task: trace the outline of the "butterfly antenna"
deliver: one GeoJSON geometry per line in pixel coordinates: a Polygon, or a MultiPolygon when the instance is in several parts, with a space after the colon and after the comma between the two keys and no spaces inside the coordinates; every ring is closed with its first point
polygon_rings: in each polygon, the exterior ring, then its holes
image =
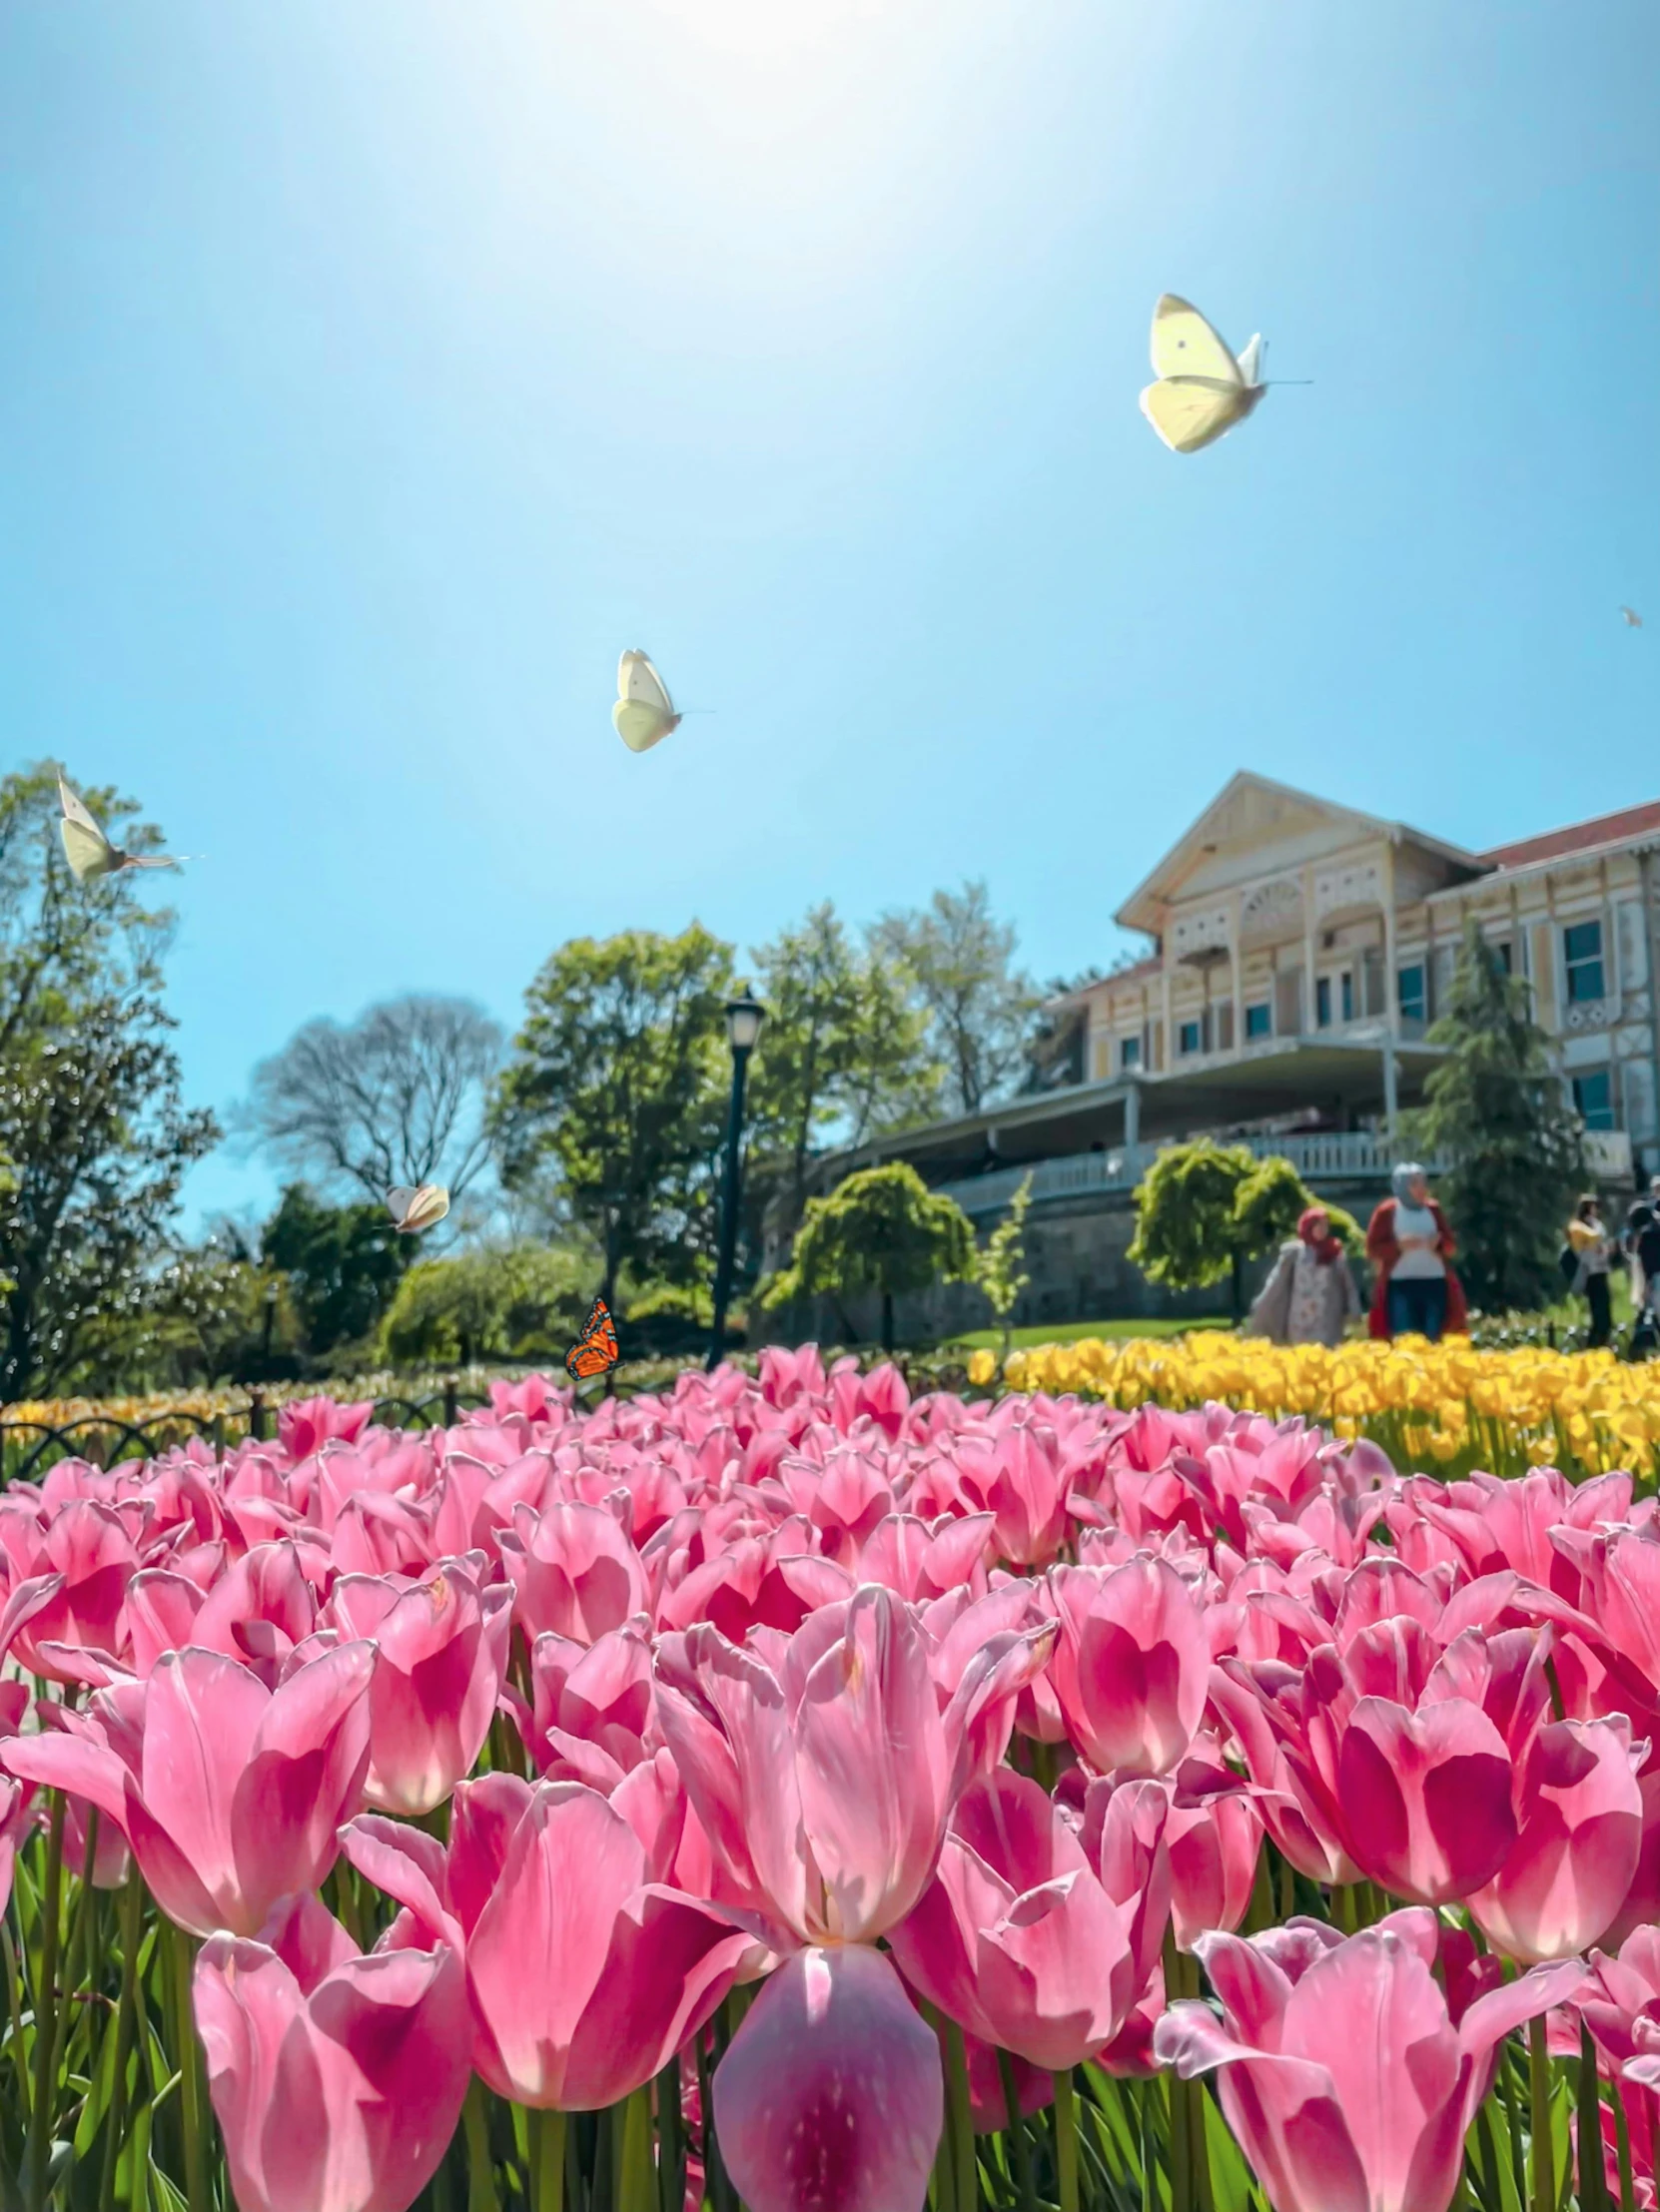
{"type": "Polygon", "coordinates": [[[1310,386],[1314,383],[1314,379],[1276,379],[1267,380],[1270,385],[1281,385],[1310,386]]]}

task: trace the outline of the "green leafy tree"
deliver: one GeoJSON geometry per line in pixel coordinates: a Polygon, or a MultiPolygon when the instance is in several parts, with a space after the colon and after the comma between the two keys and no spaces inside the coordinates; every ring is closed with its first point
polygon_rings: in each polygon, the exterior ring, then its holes
{"type": "Polygon", "coordinates": [[[825,1293],[838,1298],[872,1288],[882,1296],[881,1342],[885,1351],[894,1349],[894,1297],[944,1281],[973,1279],[978,1255],[971,1223],[953,1199],[928,1190],[916,1170],[906,1163],[894,1163],[853,1173],[828,1194],[808,1200],[789,1268],[776,1277],[763,1301],[773,1307],[798,1296],[825,1293]]]}
{"type": "Polygon", "coordinates": [[[1547,1036],[1532,1019],[1525,983],[1507,976],[1473,921],[1467,925],[1444,1013],[1428,1035],[1445,1053],[1425,1084],[1426,1105],[1406,1122],[1413,1145],[1449,1161],[1436,1191],[1459,1241],[1458,1269],[1473,1304],[1489,1312],[1531,1308],[1560,1290],[1553,1259],[1585,1173],[1582,1125],[1564,1097],[1547,1036]]]}
{"type": "Polygon", "coordinates": [[[195,1244],[175,1247],[158,1268],[136,1279],[130,1302],[100,1318],[77,1378],[83,1389],[170,1388],[261,1378],[275,1371],[299,1371],[291,1349],[295,1331],[282,1277],[261,1267],[235,1240],[213,1235],[195,1244]],[[280,1321],[287,1360],[276,1343],[280,1321]]]}
{"type": "Polygon", "coordinates": [[[828,902],[810,911],[802,923],[754,951],[759,994],[768,1011],[749,1081],[748,1111],[752,1147],[759,1160],[776,1160],[793,1222],[801,1217],[810,1158],[830,1138],[858,1144],[874,1129],[927,1118],[937,1100],[941,1074],[929,1057],[926,1018],[907,1004],[907,978],[877,949],[858,950],[828,902]]]}
{"type": "Polygon", "coordinates": [[[1026,1175],[1012,1197],[1008,1213],[997,1223],[977,1261],[976,1279],[993,1312],[1002,1335],[1002,1353],[1006,1358],[1012,1341],[1012,1316],[1022,1291],[1030,1286],[1031,1276],[1024,1269],[1025,1252],[1024,1239],[1026,1217],[1031,1202],[1032,1174],[1026,1175]]]}
{"type": "Polygon", "coordinates": [[[457,1360],[562,1353],[572,1339],[591,1295],[591,1261],[583,1254],[557,1247],[486,1247],[451,1256],[416,1262],[405,1275],[382,1325],[382,1343],[393,1361],[457,1360]]]}
{"type": "Polygon", "coordinates": [[[947,1110],[972,1114],[1018,1080],[1026,1066],[1029,1032],[1041,1000],[1029,977],[1013,967],[1017,934],[994,919],[985,882],[969,882],[960,893],[937,891],[926,911],[886,916],[872,933],[872,943],[897,962],[909,980],[914,1000],[927,1019],[932,1055],[945,1072],[947,1110]]]}
{"type": "MultiPolygon", "coordinates": [[[[68,1381],[121,1316],[142,1302],[144,1275],[168,1237],[185,1172],[218,1138],[212,1114],[186,1110],[159,986],[172,918],[126,875],[78,886],[66,864],[57,832],[56,770],[44,765],[0,779],[0,1156],[11,1164],[0,1192],[0,1396],[13,1397],[68,1381]]],[[[153,850],[160,836],[145,824],[125,826],[134,809],[113,792],[91,789],[87,799],[129,850],[153,850]]]]}
{"type": "Polygon", "coordinates": [[[383,1205],[366,1202],[335,1206],[321,1200],[304,1184],[292,1184],[284,1190],[280,1204],[262,1231],[261,1254],[265,1265],[284,1274],[306,1351],[315,1356],[371,1336],[392,1302],[404,1272],[415,1257],[414,1240],[397,1234],[383,1205]]]}
{"type": "Polygon", "coordinates": [[[619,1272],[679,1282],[699,1281],[707,1269],[715,1215],[716,1163],[723,1127],[729,1066],[722,1009],[733,985],[731,948],[695,924],[675,938],[635,930],[603,941],[575,939],[554,953],[527,992],[527,1015],[497,1093],[495,1118],[507,1181],[526,1182],[553,1166],[564,1213],[600,1249],[602,1293],[613,1306],[619,1272]]]}
{"type": "Polygon", "coordinates": [[[1127,1256],[1154,1282],[1175,1290],[1198,1289],[1229,1278],[1234,1319],[1244,1315],[1244,1265],[1291,1236],[1301,1213],[1312,1204],[1324,1207],[1338,1236],[1353,1248],[1361,1241],[1358,1226],[1346,1212],[1314,1197],[1288,1160],[1273,1154],[1259,1160],[1246,1145],[1224,1146],[1207,1137],[1161,1149],[1134,1194],[1138,1226],[1127,1256]]]}

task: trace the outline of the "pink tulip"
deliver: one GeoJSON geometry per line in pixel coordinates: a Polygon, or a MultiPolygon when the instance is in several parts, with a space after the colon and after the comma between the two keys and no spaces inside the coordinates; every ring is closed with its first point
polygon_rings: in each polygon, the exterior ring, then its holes
{"type": "Polygon", "coordinates": [[[651,1642],[631,1623],[584,1646],[549,1633],[536,1637],[531,1653],[532,1705],[527,1712],[516,1692],[506,1692],[522,1739],[546,1779],[584,1782],[607,1796],[644,1759],[652,1709],[651,1642]]]}
{"type": "Polygon", "coordinates": [[[587,1645],[647,1607],[647,1587],[641,1561],[629,1536],[608,1509],[579,1504],[551,1504],[540,1514],[522,1503],[514,1509],[512,1529],[499,1536],[502,1561],[514,1593],[514,1616],[528,1639],[548,1631],[587,1645]]]}
{"type": "Polygon", "coordinates": [[[1157,1784],[1131,1785],[1103,1805],[1096,1826],[1100,1842],[1092,1854],[1038,1785],[1004,1768],[971,1784],[956,1809],[935,1876],[913,1912],[889,1933],[890,1948],[907,1981],[972,2034],[1054,2071],[1068,2071],[1112,2042],[1146,1987],[1169,1913],[1169,1869],[1161,1850],[1167,1808],[1157,1784]]]}
{"type": "Polygon", "coordinates": [[[415,1819],[433,1811],[470,1772],[490,1727],[506,1663],[512,1593],[505,1585],[479,1586],[476,1555],[471,1563],[449,1559],[429,1569],[418,1580],[342,1576],[333,1589],[325,1617],[346,1637],[374,1642],[378,1655],[370,1692],[370,1766],[363,1790],[369,1804],[415,1819]]]}
{"type": "Polygon", "coordinates": [[[993,1545],[997,1557],[1016,1567],[1046,1567],[1055,1557],[1068,1533],[1067,1497],[1070,1472],[1059,1465],[1053,1435],[1046,1437],[1032,1422],[1020,1422],[989,1435],[964,1434],[951,1445],[948,1458],[956,1473],[958,1488],[970,1511],[990,1512],[995,1524],[993,1545]]]}
{"type": "Polygon", "coordinates": [[[1660,2089],[1660,1927],[1644,1926],[1630,1934],[1615,1957],[1598,1950],[1591,1955],[1590,1972],[1578,1999],[1581,2015],[1618,2077],[1651,2091],[1660,2089]]]}
{"type": "MultiPolygon", "coordinates": [[[[128,1527],[119,1511],[90,1499],[76,1498],[57,1511],[43,1530],[13,1522],[7,1527],[7,1544],[13,1555],[13,1584],[0,1619],[0,1653],[10,1651],[29,1672],[64,1684],[86,1679],[76,1659],[83,1652],[114,1661],[125,1651],[125,1607],[128,1587],[141,1562],[128,1527]]],[[[101,1668],[91,1679],[109,1679],[101,1668]]]]}
{"type": "Polygon", "coordinates": [[[576,1784],[529,1784],[501,1773],[459,1786],[453,1796],[448,1853],[418,1831],[368,1815],[346,1830],[341,1841],[353,1863],[414,1913],[432,1937],[462,1946],[475,2023],[473,2066],[496,2093],[528,2107],[586,2111],[613,2103],[650,2079],[707,2021],[756,1947],[754,1938],[706,1903],[648,1880],[644,1849],[630,1824],[597,1793],[576,1784]]]}
{"type": "Polygon", "coordinates": [[[816,1344],[808,1343],[795,1350],[774,1346],[764,1347],[760,1353],[758,1378],[761,1395],[767,1405],[783,1409],[804,1400],[811,1401],[821,1398],[825,1388],[825,1374],[816,1344]]]}
{"type": "Polygon", "coordinates": [[[1410,1620],[1394,1617],[1354,1635],[1346,1650],[1317,1646],[1302,1669],[1225,1660],[1213,1688],[1214,1700],[1244,1749],[1265,1824],[1288,1855],[1310,1872],[1309,1850],[1323,1848],[1332,1854],[1328,1878],[1348,1881],[1365,1874],[1395,1894],[1432,1905],[1463,1897],[1495,1876],[1515,1842],[1511,1756],[1505,1739],[1479,1700],[1497,1685],[1512,1709],[1524,1693],[1511,1679],[1509,1647],[1468,1630],[1439,1656],[1435,1640],[1410,1620]],[[1254,1715],[1239,1701],[1238,1688],[1248,1690],[1258,1706],[1254,1715]]]}
{"type": "Polygon", "coordinates": [[[1636,1773],[1649,1747],[1631,1745],[1629,1724],[1623,1716],[1612,1722],[1545,1724],[1534,1736],[1518,1779],[1520,1831],[1495,1879],[1466,1899],[1472,1915],[1493,1947],[1507,1956],[1529,1962],[1567,1958],[1599,1940],[1621,1910],[1637,1871],[1644,1811],[1636,1773]]]}
{"type": "Polygon", "coordinates": [[[1076,1749],[1095,1771],[1163,1775],[1179,1764],[1199,1728],[1206,1704],[1211,1655],[1203,1617],[1188,1587],[1167,1562],[1143,1555],[1116,1569],[1054,1569],[1049,1580],[1061,1629],[1049,1674],[1076,1749]]]}
{"type": "Polygon", "coordinates": [[[873,1942],[912,1908],[931,1877],[953,1807],[972,1770],[972,1727],[982,1708],[1017,1688],[1043,1660],[1044,1641],[1007,1634],[990,1640],[972,1660],[943,1713],[930,1671],[928,1640],[915,1611],[881,1587],[865,1586],[849,1600],[814,1613],[788,1641],[778,1672],[705,1625],[658,1643],[658,1720],[734,1901],[767,1915],[802,1941],[873,1942]]]}
{"type": "Polygon", "coordinates": [[[470,2025],[459,1959],[446,1945],[420,1948],[406,1914],[366,1957],[314,1897],[289,1899],[258,1941],[215,1933],[197,1955],[193,2006],[240,2212],[405,2212],[432,2176],[454,2132],[467,2084],[470,2025]]]}
{"type": "Polygon", "coordinates": [[[83,1796],[124,1834],[161,1908],[179,1925],[202,1936],[223,1928],[245,1935],[257,1932],[278,1897],[319,1886],[338,1857],[337,1828],[358,1806],[369,1759],[369,1688],[376,1655],[368,1643],[348,1643],[297,1668],[274,1694],[230,1658],[192,1648],[162,1658],[145,1684],[133,1682],[94,1694],[86,1716],[63,1732],[0,1741],[0,1763],[13,1775],[83,1796]]]}
{"type": "Polygon", "coordinates": [[[1248,1788],[1223,1764],[1212,1742],[1203,1754],[1198,1750],[1161,1784],[1170,1806],[1164,1833],[1169,1856],[1172,1914],[1177,1948],[1191,1952],[1200,1934],[1236,1929],[1249,1907],[1260,1849],[1263,1822],[1248,1788]]]}
{"type": "Polygon", "coordinates": [[[278,1408],[278,1442],[292,1459],[302,1459],[320,1451],[325,1443],[334,1439],[356,1444],[375,1411],[371,1402],[339,1403],[324,1395],[305,1400],[291,1400],[278,1408]]]}
{"type": "Polygon", "coordinates": [[[768,1979],[734,2037],[713,2078],[715,2133],[730,2177],[749,2212],[921,2212],[942,2127],[944,2099],[939,2045],[908,1999],[891,1964],[873,1949],[855,1946],[797,1951],[768,1979]]]}
{"type": "Polygon", "coordinates": [[[957,1517],[947,1515],[930,1522],[909,1514],[893,1514],[878,1522],[860,1552],[858,1570],[860,1581],[881,1583],[909,1602],[926,1602],[963,1588],[975,1599],[986,1593],[985,1559],[994,1524],[991,1514],[957,1517]]]}
{"type": "Polygon", "coordinates": [[[1155,2032],[1156,2054],[1186,2079],[1220,2067],[1220,2095],[1226,2118],[1275,2212],[1446,2212],[1458,2183],[1464,2136],[1488,2084],[1494,2047],[1512,2029],[1570,1997],[1583,1978],[1577,1963],[1538,1968],[1473,2000],[1455,2027],[1435,1976],[1436,1922],[1429,1910],[1409,1907],[1344,1940],[1324,1922],[1299,1919],[1249,1940],[1222,1933],[1202,1937],[1196,1947],[1223,2008],[1222,2020],[1204,2003],[1173,2005],[1155,2032]]]}

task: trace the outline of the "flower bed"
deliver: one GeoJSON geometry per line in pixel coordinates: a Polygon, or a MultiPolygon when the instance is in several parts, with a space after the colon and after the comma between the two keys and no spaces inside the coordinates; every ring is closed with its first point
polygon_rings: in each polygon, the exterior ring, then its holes
{"type": "Polygon", "coordinates": [[[278,1439],[217,1454],[203,1441],[105,1473],[69,1460],[1,1495],[0,1870],[7,1892],[0,2082],[0,2203],[224,2212],[696,2211],[970,2212],[970,2207],[1426,2212],[1652,2205],[1660,1977],[1660,1539],[1628,1475],[1399,1476],[1374,1443],[1212,1405],[1185,1412],[1036,1395],[911,1397],[896,1369],[823,1368],[811,1347],[584,1412],[538,1378],[495,1386],[491,1408],[417,1435],[372,1428],[364,1405],[285,1408],[278,1439]]]}
{"type": "MultiPolygon", "coordinates": [[[[1547,1463],[1580,1477],[1622,1467],[1654,1473],[1660,1453],[1660,1361],[1622,1364],[1609,1352],[1559,1352],[1543,1348],[1479,1349],[1465,1339],[1348,1340],[1332,1351],[1320,1346],[1283,1347],[1218,1330],[1170,1340],[1083,1340],[1014,1352],[1001,1368],[1001,1382],[1012,1390],[1079,1393],[1128,1407],[1150,1402],[1183,1408],[1214,1402],[1326,1423],[1342,1436],[1370,1435],[1400,1464],[1426,1460],[1460,1473],[1475,1467],[1506,1474],[1547,1463]]],[[[1000,1379],[999,1364],[990,1352],[979,1352],[968,1363],[969,1380],[983,1388],[1000,1379]]]]}

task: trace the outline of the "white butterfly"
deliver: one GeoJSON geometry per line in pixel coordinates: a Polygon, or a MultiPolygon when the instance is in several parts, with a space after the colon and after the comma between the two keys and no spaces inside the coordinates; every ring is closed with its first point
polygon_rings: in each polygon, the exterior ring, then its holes
{"type": "Polygon", "coordinates": [[[1216,440],[1253,411],[1267,388],[1259,373],[1265,342],[1254,335],[1237,361],[1211,324],[1184,299],[1166,293],[1157,304],[1152,325],[1151,355],[1158,380],[1141,391],[1140,406],[1162,440],[1175,452],[1193,452],[1216,440]]]}
{"type": "Polygon", "coordinates": [[[1635,610],[1628,606],[1622,605],[1620,611],[1627,626],[1636,627],[1643,627],[1642,618],[1635,610]]]}
{"type": "Polygon", "coordinates": [[[168,855],[132,855],[114,846],[77,795],[60,774],[58,781],[61,812],[60,829],[67,860],[78,881],[85,882],[134,868],[179,867],[179,859],[168,855]]]}
{"type": "Polygon", "coordinates": [[[669,694],[648,656],[641,650],[625,650],[620,657],[618,671],[618,698],[612,709],[613,724],[626,745],[637,754],[649,749],[677,728],[682,718],[673,707],[669,694]]]}
{"type": "Polygon", "coordinates": [[[449,1193],[444,1186],[428,1183],[412,1188],[401,1186],[389,1190],[387,1200],[388,1208],[396,1228],[402,1233],[416,1233],[433,1225],[447,1214],[449,1207],[449,1193]]]}

